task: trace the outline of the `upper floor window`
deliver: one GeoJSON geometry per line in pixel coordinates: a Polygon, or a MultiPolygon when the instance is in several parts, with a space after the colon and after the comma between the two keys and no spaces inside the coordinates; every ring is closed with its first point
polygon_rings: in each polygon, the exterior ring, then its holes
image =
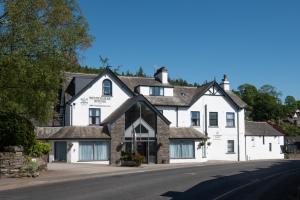
{"type": "Polygon", "coordinates": [[[200,126],[200,112],[198,111],[191,111],[191,120],[192,126],[200,126]]]}
{"type": "Polygon", "coordinates": [[[112,83],[109,79],[105,79],[103,82],[102,87],[103,85],[103,96],[112,96],[112,83]]]}
{"type": "Polygon", "coordinates": [[[232,112],[227,112],[226,115],[226,126],[229,127],[235,127],[235,114],[232,112]]]}
{"type": "Polygon", "coordinates": [[[92,125],[100,125],[100,108],[90,108],[89,111],[89,124],[92,125]]]}
{"type": "Polygon", "coordinates": [[[164,92],[163,87],[150,87],[150,95],[153,96],[163,96],[164,94],[164,92]]]}
{"type": "Polygon", "coordinates": [[[210,112],[209,115],[209,126],[216,127],[218,126],[218,112],[210,112]]]}

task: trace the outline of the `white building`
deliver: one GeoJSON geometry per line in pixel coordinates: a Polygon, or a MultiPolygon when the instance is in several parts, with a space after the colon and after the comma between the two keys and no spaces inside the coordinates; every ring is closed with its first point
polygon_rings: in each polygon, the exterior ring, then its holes
{"type": "Polygon", "coordinates": [[[63,117],[62,119],[63,127],[41,127],[37,129],[38,138],[51,141],[53,151],[50,156],[50,161],[87,162],[109,164],[119,164],[122,150],[130,152],[134,148],[137,152],[145,157],[145,163],[172,163],[203,162],[210,160],[246,161],[244,160],[283,158],[283,154],[279,150],[283,140],[283,135],[276,135],[276,140],[255,129],[250,126],[245,131],[245,110],[246,104],[230,90],[230,84],[226,76],[219,85],[216,81],[209,82],[199,87],[184,87],[171,85],[168,81],[168,70],[164,66],[155,73],[154,78],[117,76],[108,68],[100,75],[90,74],[66,73],[66,81],[62,90],[60,111],[63,117]],[[266,144],[272,143],[271,151],[267,151],[266,145],[258,142],[253,146],[252,137],[257,141],[263,137],[266,144]],[[251,138],[248,132],[252,133],[251,138]]]}

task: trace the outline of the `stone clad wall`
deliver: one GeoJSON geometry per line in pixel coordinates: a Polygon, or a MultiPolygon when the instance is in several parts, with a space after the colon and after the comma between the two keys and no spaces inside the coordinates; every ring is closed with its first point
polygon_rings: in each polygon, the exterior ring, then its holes
{"type": "Polygon", "coordinates": [[[123,143],[122,138],[124,137],[125,127],[125,114],[123,114],[122,117],[121,117],[111,125],[111,163],[109,164],[114,165],[118,165],[120,164],[121,152],[123,147],[122,144],[123,143]]]}
{"type": "Polygon", "coordinates": [[[169,143],[170,145],[169,137],[170,135],[169,130],[169,126],[159,117],[157,117],[157,142],[158,146],[157,159],[157,163],[160,164],[168,164],[170,159],[169,152],[169,143]]]}
{"type": "Polygon", "coordinates": [[[21,169],[26,163],[26,159],[22,152],[0,152],[0,174],[3,175],[8,176],[17,177],[21,176],[22,171],[21,169]]]}

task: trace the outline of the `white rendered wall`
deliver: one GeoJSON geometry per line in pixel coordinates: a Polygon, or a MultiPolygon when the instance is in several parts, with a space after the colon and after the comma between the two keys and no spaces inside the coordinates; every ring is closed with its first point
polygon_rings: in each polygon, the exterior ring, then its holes
{"type": "Polygon", "coordinates": [[[265,139],[265,144],[263,144],[263,136],[246,136],[246,148],[247,160],[271,159],[284,159],[284,155],[281,150],[281,145],[284,145],[284,137],[282,136],[272,136],[264,137],[265,139]],[[273,144],[272,145],[272,151],[269,151],[269,143],[273,144]],[[254,141],[251,141],[253,137],[254,141]]]}
{"type": "Polygon", "coordinates": [[[148,86],[139,86],[138,89],[139,93],[143,95],[148,96],[150,95],[150,87],[148,86]]]}
{"type": "Polygon", "coordinates": [[[173,163],[189,163],[206,162],[207,160],[207,158],[202,158],[202,148],[206,148],[204,147],[203,146],[199,148],[199,145],[200,141],[195,141],[195,158],[193,159],[170,159],[170,163],[172,164],[173,163]]]}
{"type": "Polygon", "coordinates": [[[165,87],[164,90],[164,96],[174,96],[173,92],[173,88],[171,88],[165,87]]]}
{"type": "MultiPolygon", "coordinates": [[[[77,140],[71,140],[67,141],[67,162],[70,163],[82,163],[99,164],[106,164],[108,165],[110,163],[109,160],[105,161],[95,161],[83,162],[79,161],[79,141],[77,140]]],[[[50,163],[54,161],[54,143],[57,141],[50,141],[52,149],[51,152],[49,154],[49,161],[50,163]]],[[[56,140],[59,141],[61,140],[56,140]]],[[[88,140],[83,140],[86,141],[88,140]]],[[[93,141],[95,141],[94,139],[93,141]]],[[[97,141],[99,141],[98,139],[97,141]]],[[[110,158],[110,155],[109,156],[110,158]]]]}
{"type": "Polygon", "coordinates": [[[176,122],[177,124],[176,120],[177,116],[176,118],[177,115],[176,114],[177,110],[176,112],[176,107],[169,107],[157,106],[156,108],[159,110],[163,110],[163,115],[171,122],[170,127],[176,127],[176,122]]]}
{"type": "Polygon", "coordinates": [[[108,75],[103,75],[97,82],[75,100],[72,104],[72,110],[71,108],[72,117],[71,121],[73,126],[89,126],[89,108],[101,108],[101,122],[107,117],[115,110],[120,106],[130,97],[129,93],[124,91],[120,85],[111,77],[108,75]],[[108,79],[112,81],[112,97],[102,97],[102,83],[104,79],[108,79]]]}

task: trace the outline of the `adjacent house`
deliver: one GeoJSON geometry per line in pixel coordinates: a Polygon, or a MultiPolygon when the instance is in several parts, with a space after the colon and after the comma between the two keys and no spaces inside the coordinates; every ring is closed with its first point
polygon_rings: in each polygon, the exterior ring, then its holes
{"type": "MultiPolygon", "coordinates": [[[[122,151],[130,152],[136,151],[145,157],[144,163],[173,163],[204,162],[211,160],[243,161],[247,160],[283,158],[283,154],[279,150],[283,140],[283,134],[270,132],[255,125],[249,125],[245,120],[245,110],[246,104],[230,90],[230,85],[226,74],[220,84],[215,81],[208,82],[199,87],[184,87],[171,85],[168,80],[168,70],[164,67],[160,67],[152,77],[137,77],[117,76],[108,68],[102,73],[98,75],[94,74],[66,73],[66,80],[63,87],[58,108],[59,118],[57,127],[37,127],[37,134],[40,139],[50,141],[53,147],[49,158],[50,162],[55,161],[64,161],[74,163],[78,162],[83,163],[119,164],[122,151]]],[[[268,124],[263,124],[266,128],[268,124]]]]}

